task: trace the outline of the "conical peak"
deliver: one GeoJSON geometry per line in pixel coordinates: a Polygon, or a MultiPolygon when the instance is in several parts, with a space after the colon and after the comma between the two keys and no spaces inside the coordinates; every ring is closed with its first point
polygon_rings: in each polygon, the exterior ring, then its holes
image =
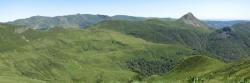
{"type": "Polygon", "coordinates": [[[195,16],[190,12],[185,15],[189,16],[195,16]]]}
{"type": "Polygon", "coordinates": [[[187,19],[191,20],[194,19],[198,19],[190,12],[181,17],[181,19],[187,19]]]}
{"type": "Polygon", "coordinates": [[[186,14],[179,19],[179,21],[183,22],[183,23],[191,25],[195,27],[207,27],[206,24],[205,24],[194,16],[191,12],[190,12],[186,14]]]}

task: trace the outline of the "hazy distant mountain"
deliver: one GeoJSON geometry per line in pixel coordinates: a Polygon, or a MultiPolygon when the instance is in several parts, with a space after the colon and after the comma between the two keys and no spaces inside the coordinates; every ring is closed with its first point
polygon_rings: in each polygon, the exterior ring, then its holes
{"type": "Polygon", "coordinates": [[[141,17],[137,17],[124,15],[114,15],[116,16],[112,16],[111,19],[116,20],[121,20],[134,21],[144,21],[148,19],[149,18],[141,17]]]}
{"type": "Polygon", "coordinates": [[[206,24],[212,27],[219,29],[225,27],[229,27],[235,24],[246,22],[248,21],[238,20],[234,20],[236,21],[204,21],[206,24]]]}
{"type": "Polygon", "coordinates": [[[54,17],[36,16],[31,17],[26,19],[22,19],[16,20],[12,22],[8,22],[8,23],[18,25],[24,25],[34,29],[44,29],[56,27],[69,28],[84,28],[93,24],[95,24],[102,21],[107,20],[119,20],[136,21],[143,21],[147,19],[142,17],[137,17],[122,15],[117,15],[112,17],[104,15],[99,15],[81,14],[76,14],[76,15],[58,16],[54,17]]]}
{"type": "Polygon", "coordinates": [[[133,16],[121,15],[116,15],[111,17],[113,21],[114,20],[120,20],[133,21],[144,21],[150,19],[156,19],[164,21],[167,21],[172,20],[173,21],[177,19],[169,18],[164,18],[150,17],[137,17],[133,16]]]}
{"type": "Polygon", "coordinates": [[[56,27],[69,28],[84,28],[91,25],[98,23],[102,21],[109,20],[117,20],[136,21],[144,21],[150,19],[158,19],[163,21],[176,20],[177,20],[196,27],[209,27],[207,26],[214,28],[222,28],[227,26],[231,26],[234,24],[240,23],[243,22],[247,22],[245,21],[201,21],[196,18],[192,13],[188,13],[181,18],[180,19],[166,18],[162,18],[144,17],[139,17],[123,15],[117,15],[113,16],[101,15],[81,14],[72,15],[60,16],[53,17],[39,16],[35,16],[28,18],[24,19],[20,19],[7,23],[18,25],[24,25],[31,28],[36,29],[44,29],[56,27]]]}
{"type": "Polygon", "coordinates": [[[10,24],[23,25],[36,29],[40,29],[56,27],[60,27],[69,28],[69,27],[74,28],[83,28],[92,24],[94,24],[104,20],[109,19],[109,16],[102,15],[98,15],[82,14],[78,14],[76,15],[59,16],[53,17],[36,16],[35,16],[25,19],[21,19],[11,22],[9,22],[10,24]]]}

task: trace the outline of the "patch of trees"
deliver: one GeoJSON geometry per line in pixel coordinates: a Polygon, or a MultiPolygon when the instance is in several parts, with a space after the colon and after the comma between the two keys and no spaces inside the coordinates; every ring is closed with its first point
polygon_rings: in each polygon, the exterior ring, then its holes
{"type": "Polygon", "coordinates": [[[225,27],[221,29],[223,30],[221,31],[227,32],[231,32],[233,30],[229,27],[225,27]]]}
{"type": "Polygon", "coordinates": [[[158,74],[165,73],[172,69],[176,63],[174,60],[162,57],[163,58],[158,59],[154,59],[148,60],[144,58],[140,58],[134,59],[127,61],[127,65],[129,69],[130,69],[134,72],[138,73],[141,76],[149,76],[158,74]]]}

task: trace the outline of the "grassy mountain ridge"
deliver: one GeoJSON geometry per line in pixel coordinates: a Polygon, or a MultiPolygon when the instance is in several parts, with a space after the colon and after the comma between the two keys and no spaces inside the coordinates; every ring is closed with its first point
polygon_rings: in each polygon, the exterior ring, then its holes
{"type": "Polygon", "coordinates": [[[125,21],[106,21],[93,26],[95,28],[103,28],[118,31],[127,34],[132,35],[136,37],[145,39],[146,40],[158,43],[179,43],[196,48],[201,48],[203,44],[199,44],[203,41],[204,41],[201,37],[201,36],[205,36],[206,34],[211,32],[213,30],[205,29],[197,29],[193,28],[190,26],[176,22],[172,21],[168,21],[152,20],[148,20],[146,21],[133,22],[125,21]]]}
{"type": "Polygon", "coordinates": [[[145,40],[157,43],[178,44],[186,46],[189,48],[203,52],[207,53],[211,53],[213,56],[217,57],[226,61],[236,60],[240,60],[249,56],[249,48],[248,39],[249,32],[247,27],[237,28],[237,27],[227,30],[227,28],[218,29],[218,30],[207,28],[209,27],[203,28],[195,28],[191,25],[187,24],[177,21],[164,21],[156,19],[148,19],[150,20],[134,22],[126,21],[116,21],[118,20],[105,21],[97,24],[91,27],[95,28],[112,30],[120,32],[140,38],[145,39],[145,40]]]}

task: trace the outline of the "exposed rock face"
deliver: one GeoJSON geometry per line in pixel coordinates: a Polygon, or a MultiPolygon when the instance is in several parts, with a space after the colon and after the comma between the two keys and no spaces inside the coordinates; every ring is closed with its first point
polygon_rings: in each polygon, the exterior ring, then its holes
{"type": "Polygon", "coordinates": [[[183,22],[186,24],[193,25],[191,26],[198,27],[203,27],[201,28],[209,27],[207,25],[195,17],[192,13],[187,13],[189,14],[186,14],[179,19],[178,21],[183,22]]]}

